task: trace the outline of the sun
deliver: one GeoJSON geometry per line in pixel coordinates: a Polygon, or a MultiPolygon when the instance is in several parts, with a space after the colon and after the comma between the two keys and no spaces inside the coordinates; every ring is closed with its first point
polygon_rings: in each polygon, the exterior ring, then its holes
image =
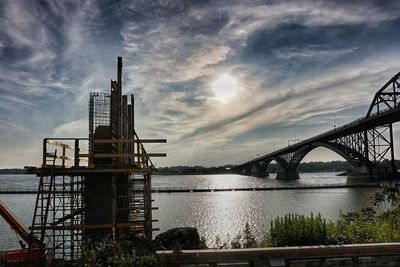
{"type": "Polygon", "coordinates": [[[215,94],[215,98],[220,101],[224,103],[228,101],[235,93],[236,79],[230,75],[228,74],[224,74],[212,83],[212,88],[215,94]]]}

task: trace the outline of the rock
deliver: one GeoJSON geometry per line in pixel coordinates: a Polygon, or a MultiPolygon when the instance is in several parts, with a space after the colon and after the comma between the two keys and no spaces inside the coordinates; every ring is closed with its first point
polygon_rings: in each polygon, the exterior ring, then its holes
{"type": "Polygon", "coordinates": [[[199,249],[200,243],[200,237],[198,233],[196,228],[188,227],[183,227],[179,228],[174,228],[167,231],[156,236],[154,242],[159,249],[166,250],[176,250],[199,249]]]}

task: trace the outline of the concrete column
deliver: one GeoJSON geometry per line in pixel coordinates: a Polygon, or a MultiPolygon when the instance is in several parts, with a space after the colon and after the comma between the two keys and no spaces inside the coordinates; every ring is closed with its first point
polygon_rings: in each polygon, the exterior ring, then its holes
{"type": "Polygon", "coordinates": [[[279,180],[296,180],[300,178],[299,174],[297,170],[282,170],[284,171],[277,172],[277,174],[276,178],[279,180]]]}
{"type": "Polygon", "coordinates": [[[382,163],[378,166],[360,166],[356,167],[356,170],[352,172],[347,174],[347,184],[368,183],[373,183],[381,181],[394,179],[397,178],[397,169],[395,173],[390,162],[386,163],[382,163]]]}
{"type": "MultiPolygon", "coordinates": [[[[113,209],[112,200],[113,196],[112,177],[110,174],[94,174],[85,176],[85,192],[84,196],[85,210],[85,225],[104,224],[113,224],[113,209]]],[[[99,242],[107,236],[109,236],[113,233],[111,228],[109,229],[85,229],[85,238],[95,242],[99,242]]]]}
{"type": "Polygon", "coordinates": [[[240,174],[243,175],[251,176],[252,174],[252,167],[253,166],[249,165],[247,166],[246,166],[240,170],[240,174]]]}
{"type": "Polygon", "coordinates": [[[266,172],[267,166],[268,165],[262,164],[254,164],[252,167],[251,171],[251,175],[255,177],[265,178],[269,176],[270,175],[266,172]]]}

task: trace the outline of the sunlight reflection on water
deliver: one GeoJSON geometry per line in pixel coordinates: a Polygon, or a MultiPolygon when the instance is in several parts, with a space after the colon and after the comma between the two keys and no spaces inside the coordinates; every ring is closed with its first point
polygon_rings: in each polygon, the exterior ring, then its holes
{"type": "Polygon", "coordinates": [[[329,220],[335,220],[341,210],[345,212],[360,209],[374,189],[331,189],[327,190],[307,190],[285,191],[245,191],[201,193],[186,193],[172,194],[164,193],[154,194],[154,206],[158,206],[160,210],[153,212],[153,217],[161,221],[154,226],[160,228],[160,233],[174,227],[190,226],[198,228],[200,235],[206,237],[209,245],[213,245],[217,234],[223,242],[241,232],[247,221],[258,239],[262,238],[264,232],[269,229],[270,222],[278,216],[282,216],[288,213],[297,213],[302,214],[319,213],[329,220]]]}
{"type": "MultiPolygon", "coordinates": [[[[247,191],[200,193],[153,193],[154,205],[160,209],[153,212],[153,218],[160,221],[153,226],[161,230],[153,235],[174,227],[190,226],[198,228],[200,234],[206,237],[210,246],[214,243],[216,235],[220,237],[222,241],[227,240],[227,235],[231,238],[243,230],[247,221],[257,237],[261,238],[263,233],[268,230],[271,220],[287,213],[309,214],[310,212],[319,213],[329,220],[335,220],[341,210],[346,211],[352,211],[361,208],[374,189],[326,189],[320,190],[266,191],[247,191]]],[[[302,175],[300,180],[287,182],[276,180],[272,174],[269,178],[261,178],[233,175],[186,175],[182,176],[164,175],[153,175],[152,186],[158,188],[182,187],[197,188],[263,187],[285,186],[319,184],[344,184],[346,179],[333,173],[307,173],[302,175]]],[[[33,211],[35,195],[0,195],[0,199],[27,225],[30,225],[33,211]]],[[[0,189],[36,189],[38,178],[31,175],[0,175],[0,189]]],[[[17,239],[12,231],[2,218],[0,218],[0,249],[18,247],[17,239]]]]}

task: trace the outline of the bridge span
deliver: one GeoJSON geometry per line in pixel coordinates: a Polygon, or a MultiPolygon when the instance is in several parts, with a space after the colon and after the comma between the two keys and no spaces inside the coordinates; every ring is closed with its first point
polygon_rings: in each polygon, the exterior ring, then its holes
{"type": "Polygon", "coordinates": [[[277,174],[277,179],[284,179],[291,180],[299,178],[297,167],[305,156],[314,149],[318,147],[324,147],[333,151],[340,155],[354,166],[356,170],[348,175],[349,180],[354,181],[360,180],[364,182],[379,179],[388,179],[397,178],[398,173],[394,158],[394,152],[393,123],[400,121],[400,73],[398,73],[385,84],[382,88],[377,91],[367,112],[366,116],[358,119],[329,131],[320,134],[278,150],[243,163],[236,166],[233,170],[235,173],[263,177],[268,176],[267,169],[268,165],[273,161],[277,163],[280,170],[277,174]]]}

